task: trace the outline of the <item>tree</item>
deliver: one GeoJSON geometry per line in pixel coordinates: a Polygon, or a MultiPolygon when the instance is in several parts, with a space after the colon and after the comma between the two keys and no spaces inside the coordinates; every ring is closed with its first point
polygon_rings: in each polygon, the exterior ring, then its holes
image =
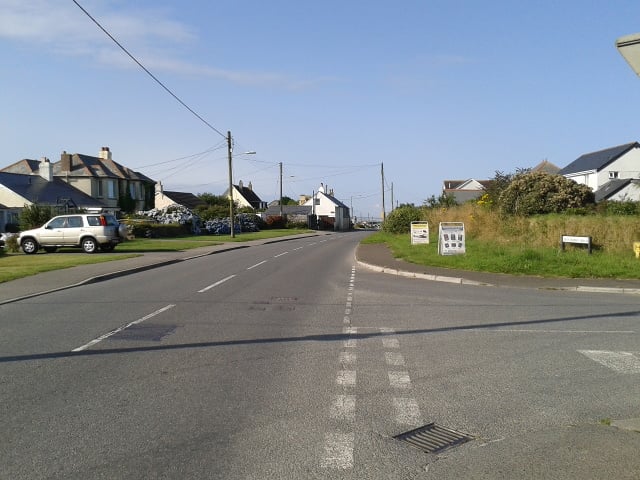
{"type": "Polygon", "coordinates": [[[428,208],[446,208],[451,207],[457,205],[454,195],[443,193],[437,198],[433,195],[424,201],[424,205],[428,208]]]}
{"type": "Polygon", "coordinates": [[[195,195],[200,199],[210,206],[214,206],[218,205],[220,206],[229,205],[229,200],[227,196],[221,195],[215,195],[211,193],[203,193],[195,195]]]}
{"type": "Polygon", "coordinates": [[[588,186],[577,183],[561,175],[542,172],[529,172],[516,175],[505,190],[500,194],[499,201],[500,210],[504,213],[527,216],[536,214],[559,213],[574,208],[580,208],[594,203],[594,194],[588,186]]]}
{"type": "Polygon", "coordinates": [[[35,204],[25,205],[22,210],[19,217],[20,229],[23,230],[27,230],[40,227],[50,219],[52,218],[52,212],[50,206],[43,206],[35,204]]]}
{"type": "Polygon", "coordinates": [[[283,196],[282,199],[282,204],[285,205],[298,205],[298,201],[295,200],[287,196],[283,196]]]}
{"type": "Polygon", "coordinates": [[[395,209],[387,215],[382,225],[382,230],[391,233],[406,233],[410,231],[412,221],[419,221],[423,219],[421,208],[407,205],[408,206],[402,206],[395,209]]]}

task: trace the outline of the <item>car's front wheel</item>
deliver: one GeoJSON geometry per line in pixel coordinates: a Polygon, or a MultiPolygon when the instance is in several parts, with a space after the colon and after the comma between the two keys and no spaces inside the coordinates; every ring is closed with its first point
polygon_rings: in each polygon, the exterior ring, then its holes
{"type": "Polygon", "coordinates": [[[38,243],[32,238],[24,238],[21,243],[21,247],[24,253],[27,254],[36,254],[39,248],[38,243]]]}
{"type": "Polygon", "coordinates": [[[98,248],[98,245],[95,239],[91,238],[83,238],[81,244],[82,250],[86,253],[91,254],[96,252],[98,248]]]}

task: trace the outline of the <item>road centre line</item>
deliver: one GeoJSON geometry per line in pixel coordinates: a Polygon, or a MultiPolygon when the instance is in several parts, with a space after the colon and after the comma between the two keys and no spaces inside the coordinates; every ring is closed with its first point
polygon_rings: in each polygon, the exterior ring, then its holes
{"type": "Polygon", "coordinates": [[[140,323],[148,319],[158,315],[176,306],[175,304],[170,304],[166,306],[137,320],[136,320],[118,328],[107,333],[91,341],[86,344],[76,348],[71,351],[73,352],[78,352],[83,351],[100,342],[132,326],[140,323]]]}
{"type": "Polygon", "coordinates": [[[262,261],[247,268],[247,270],[250,270],[259,266],[267,262],[265,259],[264,261],[262,261]]]}
{"type": "Polygon", "coordinates": [[[235,274],[227,277],[208,286],[198,291],[198,293],[203,293],[215,287],[220,285],[225,282],[235,277],[236,276],[235,274]]]}
{"type": "Polygon", "coordinates": [[[287,250],[286,252],[284,252],[274,256],[273,258],[277,258],[281,256],[285,255],[289,253],[287,250]]]}
{"type": "Polygon", "coordinates": [[[295,251],[300,250],[304,248],[303,246],[299,247],[292,249],[295,251]]]}

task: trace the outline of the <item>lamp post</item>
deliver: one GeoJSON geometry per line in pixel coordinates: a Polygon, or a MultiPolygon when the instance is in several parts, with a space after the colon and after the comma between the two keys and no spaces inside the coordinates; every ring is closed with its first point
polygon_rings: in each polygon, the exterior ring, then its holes
{"type": "MultiPolygon", "coordinates": [[[[232,160],[233,154],[232,139],[230,130],[227,134],[228,158],[229,182],[229,206],[230,218],[231,238],[235,238],[235,228],[234,211],[233,188],[232,160]]],[[[244,154],[248,155],[257,153],[254,151],[249,151],[244,153],[244,154]]]]}
{"type": "Polygon", "coordinates": [[[616,40],[616,47],[620,53],[631,67],[636,74],[640,76],[640,33],[637,33],[621,37],[616,40]]]}

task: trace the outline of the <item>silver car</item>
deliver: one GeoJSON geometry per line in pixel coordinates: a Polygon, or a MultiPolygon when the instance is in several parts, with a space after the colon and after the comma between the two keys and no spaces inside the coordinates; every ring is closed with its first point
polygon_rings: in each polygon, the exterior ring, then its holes
{"type": "Polygon", "coordinates": [[[125,225],[119,223],[115,216],[107,214],[71,214],[54,217],[40,228],[20,232],[18,241],[25,254],[35,254],[41,248],[50,253],[54,252],[60,247],[80,247],[86,253],[94,253],[99,249],[106,251],[112,251],[116,245],[126,239],[127,231],[125,225]]]}

